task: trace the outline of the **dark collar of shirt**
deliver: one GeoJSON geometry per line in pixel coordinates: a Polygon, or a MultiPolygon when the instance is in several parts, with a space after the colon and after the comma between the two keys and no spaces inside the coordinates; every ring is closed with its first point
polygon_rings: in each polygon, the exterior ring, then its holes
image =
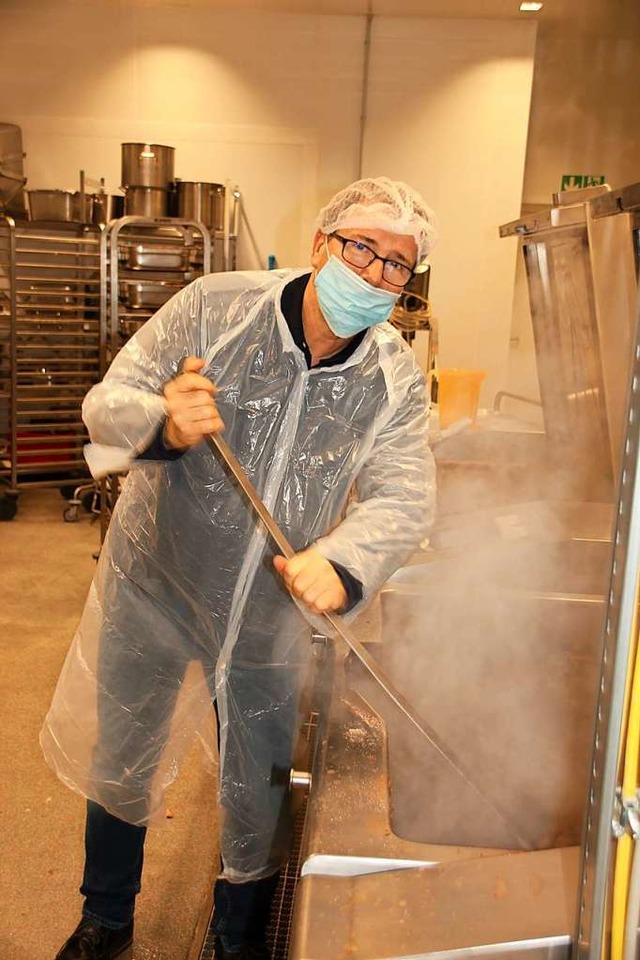
{"type": "MultiPolygon", "coordinates": [[[[286,284],[281,295],[281,308],[295,344],[304,354],[307,366],[311,367],[311,354],[307,345],[304,334],[302,309],[304,294],[311,274],[304,274],[286,284]]],[[[315,368],[336,365],[343,363],[352,355],[364,338],[366,330],[362,330],[348,341],[343,349],[330,357],[321,359],[315,368]]]]}

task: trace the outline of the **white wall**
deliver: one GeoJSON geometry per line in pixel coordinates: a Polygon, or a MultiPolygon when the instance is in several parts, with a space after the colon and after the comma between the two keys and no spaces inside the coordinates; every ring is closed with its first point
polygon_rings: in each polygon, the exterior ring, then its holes
{"type": "MultiPolygon", "coordinates": [[[[212,12],[203,7],[149,6],[105,0],[25,0],[0,8],[0,117],[22,127],[29,187],[77,188],[80,167],[91,177],[106,176],[108,189],[115,191],[120,183],[120,143],[127,141],[149,141],[176,146],[176,176],[186,179],[239,183],[262,260],[274,251],[281,263],[307,262],[310,224],[318,204],[319,183],[342,184],[355,176],[355,139],[359,113],[363,18],[212,12]]],[[[255,253],[244,243],[244,266],[259,266],[255,253]]]]}
{"type": "Polygon", "coordinates": [[[530,21],[382,19],[374,25],[369,106],[363,169],[366,174],[387,173],[415,184],[434,207],[441,221],[441,240],[432,257],[431,296],[439,324],[440,365],[478,367],[489,372],[483,393],[485,399],[504,386],[507,374],[516,250],[499,239],[497,225],[513,217],[521,202],[536,26],[530,21]]]}
{"type": "MultiPolygon", "coordinates": [[[[281,265],[306,263],[315,211],[335,190],[356,176],[366,18],[254,12],[211,12],[202,5],[123,2],[115,0],[8,0],[0,9],[0,119],[21,125],[30,187],[77,188],[79,168],[92,178],[105,177],[112,192],[120,183],[120,143],[141,140],[176,146],[176,176],[186,179],[239,183],[256,248],[243,233],[239,265],[257,267],[273,252],[281,265]]],[[[433,258],[432,293],[439,324],[443,364],[486,367],[490,374],[486,394],[504,386],[516,250],[497,240],[497,224],[512,217],[521,200],[535,31],[533,22],[374,19],[363,174],[387,174],[413,182],[437,211],[442,225],[442,240],[433,258]]]]}

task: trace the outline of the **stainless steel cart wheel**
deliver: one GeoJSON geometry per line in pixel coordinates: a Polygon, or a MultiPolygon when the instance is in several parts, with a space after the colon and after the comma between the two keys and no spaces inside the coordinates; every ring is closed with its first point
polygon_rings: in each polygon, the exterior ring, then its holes
{"type": "Polygon", "coordinates": [[[70,523],[78,521],[78,505],[73,505],[68,507],[63,510],[63,518],[65,522],[70,523]]]}

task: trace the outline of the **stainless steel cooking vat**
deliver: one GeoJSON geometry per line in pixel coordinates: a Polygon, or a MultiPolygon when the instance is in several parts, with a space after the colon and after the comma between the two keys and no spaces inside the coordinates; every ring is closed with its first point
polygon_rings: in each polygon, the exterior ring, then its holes
{"type": "Polygon", "coordinates": [[[23,163],[24,155],[22,147],[22,137],[20,127],[14,124],[0,123],[0,210],[7,210],[10,214],[25,215],[25,208],[24,186],[26,182],[23,163]]]}
{"type": "Polygon", "coordinates": [[[75,222],[90,223],[93,219],[93,195],[60,190],[29,190],[27,193],[30,219],[34,221],[65,222],[75,222]]]}
{"type": "Polygon", "coordinates": [[[174,177],[174,166],[175,148],[165,145],[142,143],[122,143],[122,187],[150,187],[167,190],[174,177]]]}
{"type": "Polygon", "coordinates": [[[163,217],[167,215],[167,191],[156,187],[138,186],[128,186],[125,191],[124,210],[126,216],[141,216],[151,218],[163,217]]]}
{"type": "Polygon", "coordinates": [[[222,184],[203,182],[177,181],[178,216],[198,221],[211,229],[222,231],[224,227],[225,188],[222,184]]]}
{"type": "Polygon", "coordinates": [[[585,809],[605,607],[611,557],[611,504],[536,501],[468,514],[438,527],[432,548],[416,557],[382,592],[379,638],[370,640],[372,653],[445,744],[472,770],[480,792],[466,784],[422,738],[418,737],[351,658],[338,648],[326,658],[325,696],[318,699],[317,749],[302,848],[301,873],[289,956],[294,960],[332,960],[340,955],[358,958],[456,958],[481,947],[485,957],[567,958],[574,926],[581,828],[585,809]],[[491,804],[494,799],[507,808],[529,843],[523,849],[491,804]]]}
{"type": "Polygon", "coordinates": [[[105,224],[112,220],[124,216],[124,204],[125,200],[124,195],[111,195],[104,193],[94,195],[93,222],[97,224],[105,224]]]}

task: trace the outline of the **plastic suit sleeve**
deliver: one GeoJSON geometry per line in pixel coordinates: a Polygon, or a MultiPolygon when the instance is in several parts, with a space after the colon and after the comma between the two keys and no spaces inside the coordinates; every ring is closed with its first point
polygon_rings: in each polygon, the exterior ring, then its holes
{"type": "Polygon", "coordinates": [[[156,432],[150,443],[139,453],[137,459],[148,460],[174,461],[180,459],[186,452],[186,448],[177,449],[166,446],[163,439],[165,425],[163,422],[156,432]]]}
{"type": "MultiPolygon", "coordinates": [[[[315,545],[327,558],[344,566],[364,585],[363,602],[367,601],[406,560],[428,533],[435,511],[435,463],[428,445],[428,421],[424,381],[421,374],[417,374],[410,385],[408,393],[396,412],[376,436],[373,447],[358,474],[356,482],[357,498],[348,506],[344,520],[331,532],[317,541],[315,545]]],[[[362,606],[358,604],[349,616],[357,614],[362,606]]]]}
{"type": "Polygon", "coordinates": [[[102,382],[94,386],[87,395],[83,404],[83,418],[88,427],[92,442],[121,451],[124,447],[133,456],[149,444],[166,415],[165,402],[162,393],[164,384],[175,375],[179,361],[186,355],[200,355],[200,319],[203,310],[201,286],[197,282],[188,286],[173,297],[129,340],[114,359],[102,382]]]}
{"type": "MultiPolygon", "coordinates": [[[[89,391],[83,404],[83,418],[89,429],[91,438],[101,454],[99,468],[103,473],[109,470],[110,447],[114,462],[133,459],[150,444],[167,411],[162,393],[165,383],[176,375],[179,361],[190,354],[206,359],[207,350],[236,321],[233,299],[254,289],[256,300],[264,288],[264,274],[259,271],[238,271],[216,275],[215,290],[207,278],[197,279],[174,296],[128,341],[112,362],[103,380],[89,391]]],[[[245,308],[251,306],[250,299],[245,296],[245,308]]]]}

